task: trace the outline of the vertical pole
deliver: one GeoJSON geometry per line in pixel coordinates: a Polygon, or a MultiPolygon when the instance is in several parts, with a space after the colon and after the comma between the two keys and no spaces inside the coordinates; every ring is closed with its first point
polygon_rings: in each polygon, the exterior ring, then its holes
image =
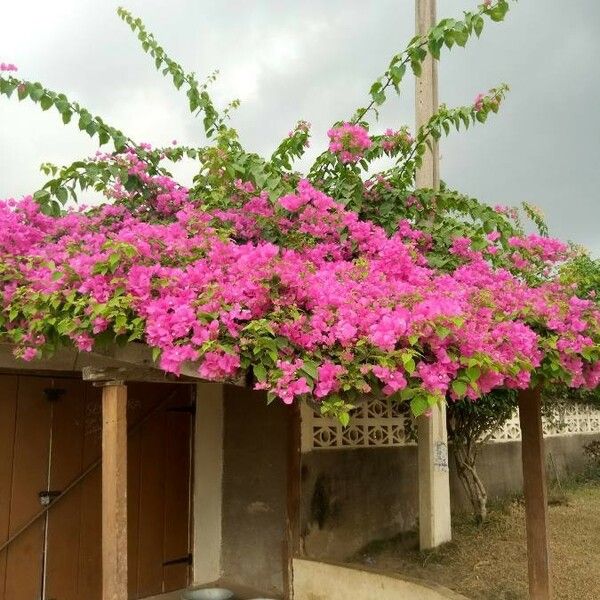
{"type": "Polygon", "coordinates": [[[127,600],[128,595],[127,582],[128,573],[127,558],[127,416],[126,412],[127,400],[127,388],[123,384],[111,382],[103,386],[102,401],[103,422],[102,433],[102,600],[127,600]]]}
{"type": "MultiPolygon", "coordinates": [[[[415,101],[416,127],[424,125],[438,109],[438,83],[437,62],[429,53],[422,64],[422,74],[416,78],[415,101]]],[[[416,188],[437,188],[439,184],[439,155],[437,142],[432,140],[432,152],[428,147],[423,157],[422,165],[416,175],[416,188]]],[[[437,20],[436,13],[436,0],[415,0],[416,35],[426,35],[435,25],[437,20]]]]}
{"type": "Polygon", "coordinates": [[[519,392],[519,414],[522,437],[522,456],[526,522],[530,599],[535,600],[550,600],[552,596],[550,576],[550,561],[549,552],[547,494],[544,446],[541,411],[541,395],[539,389],[531,389],[519,392]]]}
{"type": "Polygon", "coordinates": [[[284,600],[293,600],[294,595],[293,576],[293,559],[301,555],[300,538],[300,512],[301,490],[301,406],[296,402],[288,411],[287,467],[287,489],[285,538],[283,548],[284,600]]]}
{"type": "MultiPolygon", "coordinates": [[[[446,419],[446,405],[434,406],[430,417],[423,416],[418,418],[418,464],[419,486],[419,524],[421,549],[431,549],[451,540],[451,522],[446,419]]],[[[426,123],[438,108],[437,63],[429,54],[423,63],[421,76],[416,79],[415,97],[416,125],[417,129],[426,123]]],[[[432,143],[432,151],[427,148],[422,164],[416,175],[416,188],[437,188],[439,184],[439,156],[437,143],[432,143]]],[[[436,0],[416,0],[415,10],[416,18],[416,34],[421,35],[426,34],[436,23],[436,0]]]]}
{"type": "Polygon", "coordinates": [[[224,385],[214,383],[199,383],[196,388],[196,409],[194,438],[193,527],[193,584],[198,585],[216,582],[221,576],[222,524],[222,497],[224,450],[224,385]]]}

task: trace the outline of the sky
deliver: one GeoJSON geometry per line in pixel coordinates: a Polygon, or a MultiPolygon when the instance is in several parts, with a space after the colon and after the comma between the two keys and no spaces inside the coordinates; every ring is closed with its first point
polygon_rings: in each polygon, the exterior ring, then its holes
{"type": "MultiPolygon", "coordinates": [[[[243,102],[232,118],[246,147],[267,154],[300,118],[312,123],[312,154],[326,147],[326,131],[333,122],[351,116],[356,107],[364,105],[371,82],[383,72],[390,56],[403,48],[414,33],[414,0],[305,0],[293,3],[280,0],[121,0],[24,0],[18,3],[0,0],[0,62],[17,63],[21,76],[65,93],[137,140],[163,146],[175,139],[180,143],[203,144],[202,125],[187,112],[186,99],[155,71],[151,60],[139,49],[136,38],[115,14],[120,4],[142,18],[171,56],[202,78],[217,68],[221,74],[211,89],[218,106],[238,97],[243,102]]],[[[501,25],[487,23],[480,40],[471,40],[466,48],[444,53],[439,69],[440,101],[452,106],[472,103],[477,94],[505,81],[512,88],[498,116],[466,133],[454,133],[441,144],[441,176],[450,186],[490,204],[517,205],[524,200],[540,206],[546,216],[552,235],[584,245],[600,256],[600,111],[600,2],[595,0],[519,0],[501,25]]],[[[45,181],[38,167],[43,162],[66,164],[95,152],[97,146],[73,124],[65,127],[56,111],[41,112],[38,106],[2,97],[0,101],[0,198],[17,197],[33,192],[45,181]]],[[[414,123],[413,82],[407,78],[401,96],[389,99],[374,130],[414,123]]],[[[438,0],[438,17],[458,16],[476,6],[477,0],[438,0]]],[[[185,184],[190,172],[184,166],[179,173],[185,184]]]]}

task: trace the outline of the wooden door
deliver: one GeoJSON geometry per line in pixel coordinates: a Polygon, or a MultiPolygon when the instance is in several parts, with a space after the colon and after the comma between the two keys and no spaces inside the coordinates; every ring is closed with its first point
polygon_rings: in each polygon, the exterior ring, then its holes
{"type": "MultiPolygon", "coordinates": [[[[191,392],[189,386],[137,384],[129,387],[128,417],[131,428],[129,440],[129,597],[135,599],[185,587],[189,581],[189,565],[181,561],[169,566],[163,563],[185,558],[189,551],[191,414],[179,409],[191,406],[191,392]]],[[[0,545],[41,509],[39,492],[60,492],[100,459],[101,437],[101,391],[77,379],[0,375],[0,545]]],[[[48,512],[0,554],[0,600],[101,600],[101,469],[95,467],[84,479],[51,507],[48,512]]]]}

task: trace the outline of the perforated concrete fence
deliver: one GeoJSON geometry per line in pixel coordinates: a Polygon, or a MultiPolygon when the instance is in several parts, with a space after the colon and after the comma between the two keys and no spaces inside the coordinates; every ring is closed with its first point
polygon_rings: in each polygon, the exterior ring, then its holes
{"type": "MultiPolygon", "coordinates": [[[[304,451],[350,448],[372,448],[410,446],[416,443],[413,420],[406,406],[397,403],[385,398],[368,399],[354,410],[349,427],[343,427],[337,420],[322,416],[318,411],[306,408],[303,415],[303,447],[304,451]]],[[[544,419],[544,435],[555,436],[581,434],[600,434],[600,410],[584,406],[574,405],[565,409],[553,419],[544,419]]],[[[517,441],[521,439],[521,433],[517,413],[490,437],[490,442],[498,442],[517,441]]]]}

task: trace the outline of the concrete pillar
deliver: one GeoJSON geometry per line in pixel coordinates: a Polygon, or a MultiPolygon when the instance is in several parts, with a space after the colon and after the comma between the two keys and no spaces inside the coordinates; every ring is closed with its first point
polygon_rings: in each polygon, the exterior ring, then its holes
{"type": "Polygon", "coordinates": [[[422,416],[418,418],[418,466],[419,488],[419,524],[420,544],[421,550],[434,548],[451,540],[451,522],[448,455],[445,405],[433,407],[431,416],[422,416]]]}
{"type": "Polygon", "coordinates": [[[224,388],[223,384],[202,383],[197,385],[196,408],[194,439],[193,526],[193,584],[198,585],[217,581],[221,576],[222,518],[222,501],[224,410],[224,388]]]}
{"type": "MultiPolygon", "coordinates": [[[[445,404],[433,408],[431,417],[420,417],[418,425],[419,507],[420,542],[421,549],[433,548],[451,539],[451,526],[446,417],[445,404]]],[[[423,126],[438,109],[438,95],[437,64],[430,54],[423,63],[421,76],[416,79],[416,89],[415,102],[417,127],[423,126]]],[[[437,143],[434,142],[424,155],[422,165],[416,175],[416,188],[437,188],[439,184],[439,153],[437,143]]],[[[436,23],[436,0],[416,0],[416,34],[425,35],[436,23]]]]}

